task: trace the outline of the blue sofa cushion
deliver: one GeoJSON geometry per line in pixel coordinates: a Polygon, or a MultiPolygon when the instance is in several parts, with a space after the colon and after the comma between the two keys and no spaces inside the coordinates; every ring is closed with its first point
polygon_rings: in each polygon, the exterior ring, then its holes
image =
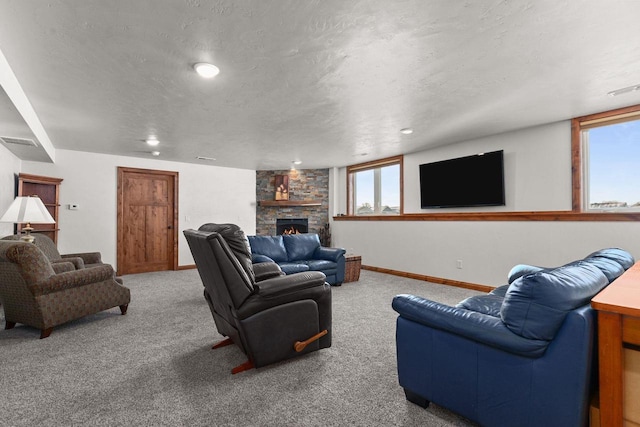
{"type": "Polygon", "coordinates": [[[588,264],[593,265],[600,269],[604,274],[607,278],[610,283],[623,274],[625,270],[621,264],[609,258],[601,257],[595,256],[597,257],[584,258],[586,259],[574,262],[578,265],[583,264],[588,264]]]}
{"type": "Polygon", "coordinates": [[[310,270],[317,271],[323,271],[328,272],[325,274],[331,274],[335,272],[337,265],[335,262],[326,260],[307,260],[305,263],[308,265],[310,270]]]}
{"type": "Polygon", "coordinates": [[[252,254],[259,254],[267,256],[277,263],[287,261],[288,259],[282,236],[249,236],[248,238],[252,254]]]}
{"type": "Polygon", "coordinates": [[[569,265],[546,271],[542,271],[522,276],[511,284],[505,295],[500,314],[505,325],[513,332],[525,338],[531,339],[551,341],[564,320],[567,312],[584,305],[588,304],[591,298],[609,283],[606,277],[598,267],[585,263],[580,265],[569,265]]]}
{"type": "Polygon", "coordinates": [[[635,261],[632,255],[628,252],[622,249],[618,248],[607,248],[595,252],[587,256],[586,258],[592,258],[596,257],[607,258],[613,260],[617,262],[626,270],[634,265],[635,261]]]}
{"type": "Polygon", "coordinates": [[[282,270],[286,274],[291,274],[308,271],[310,270],[309,266],[305,263],[301,262],[281,262],[279,264],[282,270]]]}
{"type": "Polygon", "coordinates": [[[545,270],[545,268],[531,265],[523,264],[518,264],[511,269],[508,274],[508,284],[512,283],[517,279],[527,274],[535,273],[540,271],[545,270]]]}
{"type": "Polygon", "coordinates": [[[509,287],[509,285],[503,285],[493,289],[490,293],[492,295],[497,295],[503,297],[505,296],[507,291],[509,287]]]}
{"type": "Polygon", "coordinates": [[[437,329],[512,353],[531,358],[541,357],[547,349],[549,341],[528,339],[514,333],[508,328],[500,318],[461,308],[450,306],[413,295],[401,294],[394,297],[392,304],[393,309],[399,313],[401,317],[433,329],[437,329]]]}
{"type": "Polygon", "coordinates": [[[499,295],[491,294],[487,294],[485,295],[480,295],[467,298],[456,305],[456,307],[465,309],[493,316],[494,317],[500,317],[500,312],[504,297],[499,295]]]}
{"type": "Polygon", "coordinates": [[[317,248],[321,247],[319,236],[314,233],[306,233],[300,234],[286,235],[282,236],[288,257],[288,261],[309,260],[314,258],[314,254],[317,248]]]}

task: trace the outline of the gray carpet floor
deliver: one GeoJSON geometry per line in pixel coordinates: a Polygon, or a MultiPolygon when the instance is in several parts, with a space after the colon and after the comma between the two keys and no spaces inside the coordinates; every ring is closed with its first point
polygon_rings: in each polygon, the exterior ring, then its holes
{"type": "Polygon", "coordinates": [[[38,330],[18,324],[13,330],[0,330],[0,425],[5,426],[322,426],[470,426],[470,422],[433,404],[426,410],[407,402],[397,380],[395,350],[395,313],[390,306],[393,295],[409,292],[451,305],[478,292],[362,270],[360,281],[332,288],[333,308],[333,347],[287,361],[233,375],[229,371],[247,359],[235,345],[212,350],[210,345],[221,340],[202,294],[203,288],[196,270],[125,275],[125,285],[131,289],[132,301],[126,316],[121,316],[116,308],[57,327],[49,338],[40,341],[38,330]]]}

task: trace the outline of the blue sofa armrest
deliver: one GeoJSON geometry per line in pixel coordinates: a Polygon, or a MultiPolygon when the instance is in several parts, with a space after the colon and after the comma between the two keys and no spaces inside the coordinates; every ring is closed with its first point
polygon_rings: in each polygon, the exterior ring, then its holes
{"type": "Polygon", "coordinates": [[[344,248],[333,248],[323,247],[319,246],[314,252],[314,259],[320,259],[333,261],[337,263],[342,255],[343,257],[346,252],[344,248]]]}
{"type": "Polygon", "coordinates": [[[526,339],[512,332],[505,325],[500,318],[456,307],[453,307],[416,296],[403,294],[395,296],[392,302],[393,309],[406,319],[416,322],[425,326],[445,331],[508,352],[531,358],[536,358],[544,354],[549,342],[542,340],[526,339]]]}
{"type": "Polygon", "coordinates": [[[259,254],[252,254],[252,263],[255,264],[268,262],[270,263],[274,263],[274,260],[269,257],[265,255],[259,254]]]}

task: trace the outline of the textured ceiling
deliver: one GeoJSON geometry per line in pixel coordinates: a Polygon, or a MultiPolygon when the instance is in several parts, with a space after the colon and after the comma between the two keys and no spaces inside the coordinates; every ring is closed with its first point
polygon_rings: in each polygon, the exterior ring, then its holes
{"type": "MultiPolygon", "coordinates": [[[[1,0],[0,5],[0,48],[55,148],[144,157],[157,148],[160,159],[251,169],[287,169],[293,160],[302,160],[301,169],[343,166],[605,110],[640,103],[640,91],[609,98],[606,92],[640,83],[640,0],[451,1],[447,0],[272,0],[1,0]],[[213,80],[200,79],[191,68],[193,62],[213,62],[222,72],[213,80]],[[162,144],[150,149],[142,140],[154,133],[162,144]],[[413,127],[413,135],[401,135],[400,128],[413,127]],[[196,160],[196,155],[217,158],[212,162],[196,160]]],[[[0,105],[0,136],[24,130],[12,108],[0,105]]],[[[1,103],[9,100],[2,92],[1,103]]]]}

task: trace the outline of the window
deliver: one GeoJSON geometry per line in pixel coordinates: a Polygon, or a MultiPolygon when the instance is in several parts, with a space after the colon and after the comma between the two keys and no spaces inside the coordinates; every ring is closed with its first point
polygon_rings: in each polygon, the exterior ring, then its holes
{"type": "Polygon", "coordinates": [[[636,106],[574,119],[573,123],[574,185],[573,208],[577,211],[614,211],[619,212],[640,211],[640,143],[640,106],[636,106]],[[575,164],[578,158],[580,163],[575,164]]]}
{"type": "Polygon", "coordinates": [[[347,167],[348,192],[348,215],[398,215],[403,213],[402,180],[403,173],[402,162],[402,156],[394,157],[347,167]]]}

